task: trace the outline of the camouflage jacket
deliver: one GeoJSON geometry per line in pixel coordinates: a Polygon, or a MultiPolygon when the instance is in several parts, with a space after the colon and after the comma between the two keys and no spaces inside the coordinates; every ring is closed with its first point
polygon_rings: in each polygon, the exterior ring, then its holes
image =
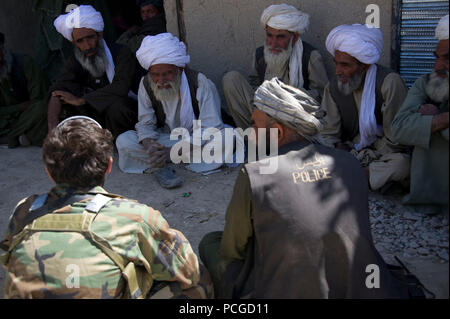
{"type": "MultiPolygon", "coordinates": [[[[123,298],[126,283],[118,266],[104,252],[82,233],[61,231],[37,231],[29,234],[11,250],[5,265],[8,274],[5,286],[5,298],[123,298]]],[[[94,217],[90,229],[95,235],[106,240],[111,248],[128,262],[133,262],[136,268],[138,282],[147,275],[150,279],[144,293],[148,292],[153,281],[165,281],[179,283],[182,289],[188,289],[197,285],[200,275],[198,259],[189,243],[182,233],[171,228],[159,212],[146,205],[108,193],[102,187],[95,187],[87,193],[92,194],[102,194],[113,197],[94,217]]],[[[53,212],[63,217],[71,214],[81,214],[91,200],[87,199],[58,209],[53,212]]],[[[58,185],[48,193],[47,203],[65,196],[69,188],[63,185],[58,185]]],[[[5,239],[1,243],[1,248],[8,250],[15,237],[10,235],[15,223],[12,215],[5,239]]],[[[28,213],[32,200],[28,198],[21,201],[15,208],[15,213],[28,213]]]]}

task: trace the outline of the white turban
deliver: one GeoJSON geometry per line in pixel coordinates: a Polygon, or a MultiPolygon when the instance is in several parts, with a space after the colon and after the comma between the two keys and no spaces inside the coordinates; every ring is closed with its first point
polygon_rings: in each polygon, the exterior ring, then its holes
{"type": "Polygon", "coordinates": [[[296,32],[302,34],[306,31],[309,26],[309,15],[301,11],[290,5],[284,4],[278,5],[272,5],[266,8],[263,13],[261,17],[261,24],[265,29],[266,25],[278,30],[287,30],[291,32],[296,32]]]}
{"type": "Polygon", "coordinates": [[[367,70],[362,97],[359,121],[360,135],[361,138],[360,143],[355,145],[356,150],[360,150],[374,143],[378,136],[382,136],[382,127],[377,125],[375,114],[376,94],[376,79],[377,67],[375,63],[379,61],[383,48],[383,36],[379,29],[366,25],[354,24],[352,25],[342,25],[335,28],[331,31],[326,40],[326,46],[328,51],[335,57],[335,50],[347,53],[362,63],[370,65],[369,69],[367,70]]]}
{"type": "MultiPolygon", "coordinates": [[[[272,5],[266,8],[263,13],[260,20],[263,27],[264,28],[268,26],[278,30],[285,30],[297,33],[300,35],[304,33],[309,26],[309,15],[301,11],[290,5],[284,4],[277,5],[272,5]]],[[[303,88],[304,82],[302,68],[303,45],[300,37],[295,44],[289,62],[289,75],[290,85],[299,88],[303,88]]]]}
{"type": "MultiPolygon", "coordinates": [[[[190,61],[190,57],[186,52],[186,47],[184,43],[180,41],[176,37],[169,33],[162,33],[155,36],[146,36],[142,42],[141,46],[136,53],[136,56],[139,62],[144,69],[149,70],[151,66],[159,64],[169,64],[184,68],[190,61]]],[[[181,75],[180,92],[181,105],[180,112],[180,118],[181,126],[191,131],[193,127],[193,121],[195,120],[195,116],[192,105],[192,99],[189,88],[189,84],[184,70],[181,75]]]]}
{"type": "Polygon", "coordinates": [[[351,25],[342,25],[335,28],[331,31],[326,40],[326,49],[334,56],[336,50],[349,54],[364,64],[373,64],[379,61],[383,48],[383,37],[381,32],[379,29],[365,25],[357,24],[351,25]]]}
{"type": "Polygon", "coordinates": [[[97,32],[102,32],[104,29],[104,24],[103,19],[101,13],[95,10],[92,6],[88,5],[83,5],[71,10],[69,13],[61,15],[54,20],[54,25],[57,31],[64,36],[67,40],[72,41],[72,32],[74,28],[85,28],[92,29],[97,32]]]}
{"type": "Polygon", "coordinates": [[[155,36],[146,36],[143,40],[139,49],[136,53],[136,57],[143,68],[147,71],[152,65],[161,64],[171,64],[180,67],[185,67],[190,61],[190,56],[186,52],[186,47],[184,43],[180,41],[176,37],[169,33],[162,33],[155,36]]]}
{"type": "Polygon", "coordinates": [[[439,22],[435,31],[435,36],[439,41],[444,40],[448,40],[449,38],[449,15],[445,15],[447,16],[442,17],[439,22]]]}

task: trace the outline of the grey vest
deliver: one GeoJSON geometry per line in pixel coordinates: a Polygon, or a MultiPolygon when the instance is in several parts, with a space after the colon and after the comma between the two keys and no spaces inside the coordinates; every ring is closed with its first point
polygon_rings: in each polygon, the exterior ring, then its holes
{"type": "Polygon", "coordinates": [[[253,255],[246,257],[254,259],[252,273],[249,277],[253,279],[253,298],[386,298],[407,297],[407,289],[399,289],[399,284],[391,275],[386,265],[374,246],[371,234],[368,210],[368,184],[359,162],[349,153],[306,142],[290,144],[282,148],[278,157],[278,169],[275,174],[265,175],[260,174],[261,162],[255,162],[245,165],[250,181],[252,193],[252,214],[254,230],[254,244],[253,255]],[[381,288],[373,289],[366,288],[366,267],[372,264],[379,266],[381,288]]]}
{"type": "MultiPolygon", "coordinates": [[[[148,75],[144,76],[143,84],[152,103],[157,119],[157,127],[161,128],[165,126],[165,121],[166,117],[161,101],[157,100],[151,88],[148,75]]],[[[200,114],[198,102],[196,98],[196,94],[198,87],[198,72],[185,67],[184,71],[188,80],[194,114],[197,120],[200,114]]]]}
{"type": "MultiPolygon", "coordinates": [[[[309,83],[310,85],[308,68],[311,52],[315,50],[315,48],[306,42],[302,40],[303,47],[302,66],[302,73],[304,80],[304,89],[309,90],[309,83]]],[[[267,65],[264,58],[264,47],[262,46],[256,49],[255,57],[257,73],[262,84],[263,83],[266,69],[267,65]]]]}
{"type": "MultiPolygon", "coordinates": [[[[330,93],[339,110],[341,119],[341,141],[351,141],[359,132],[359,123],[358,110],[352,93],[348,95],[345,95],[339,91],[337,81],[338,81],[336,75],[330,82],[330,93]]],[[[378,65],[377,64],[376,87],[376,98],[375,115],[378,126],[383,124],[383,118],[381,110],[384,100],[381,91],[381,87],[386,76],[394,71],[388,68],[378,65]]]]}

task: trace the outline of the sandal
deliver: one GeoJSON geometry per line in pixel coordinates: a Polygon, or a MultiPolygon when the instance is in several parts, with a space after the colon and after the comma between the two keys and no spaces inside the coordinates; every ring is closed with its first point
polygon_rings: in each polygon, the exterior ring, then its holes
{"type": "Polygon", "coordinates": [[[159,183],[163,188],[170,189],[178,187],[182,185],[182,180],[175,174],[175,170],[171,169],[167,167],[163,167],[165,168],[160,169],[154,173],[154,174],[156,178],[159,183]]]}

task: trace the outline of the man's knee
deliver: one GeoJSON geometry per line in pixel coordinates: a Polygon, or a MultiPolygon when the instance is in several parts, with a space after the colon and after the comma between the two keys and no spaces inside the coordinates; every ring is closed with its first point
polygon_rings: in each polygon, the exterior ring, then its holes
{"type": "Polygon", "coordinates": [[[198,247],[199,251],[200,259],[205,263],[208,253],[212,247],[214,249],[218,249],[220,248],[220,244],[223,232],[219,231],[215,231],[217,232],[212,232],[205,235],[200,242],[198,247]]]}
{"type": "Polygon", "coordinates": [[[133,131],[126,131],[118,136],[116,140],[116,146],[119,151],[122,149],[127,148],[127,145],[130,145],[130,141],[134,141],[135,139],[137,144],[139,142],[136,139],[136,133],[133,131]]]}
{"type": "Polygon", "coordinates": [[[226,94],[227,93],[231,91],[236,90],[236,85],[242,81],[243,80],[245,81],[244,77],[237,71],[230,71],[223,76],[222,83],[223,90],[226,94]]]}

